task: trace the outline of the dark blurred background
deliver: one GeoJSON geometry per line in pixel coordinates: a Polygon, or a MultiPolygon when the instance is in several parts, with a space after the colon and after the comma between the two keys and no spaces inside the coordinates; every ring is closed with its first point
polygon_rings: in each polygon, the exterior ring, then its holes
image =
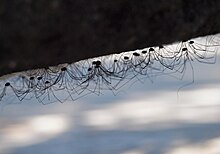
{"type": "Polygon", "coordinates": [[[181,40],[203,35],[212,34],[220,32],[220,1],[216,0],[123,0],[32,0],[0,0],[0,75],[18,71],[55,65],[62,63],[71,63],[83,59],[113,53],[156,45],[170,43],[174,41],[181,40]]]}

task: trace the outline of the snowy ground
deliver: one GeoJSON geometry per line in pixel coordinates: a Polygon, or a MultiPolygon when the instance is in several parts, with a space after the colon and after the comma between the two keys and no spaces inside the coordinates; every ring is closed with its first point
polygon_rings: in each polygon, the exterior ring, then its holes
{"type": "Polygon", "coordinates": [[[136,154],[215,154],[220,153],[220,70],[220,57],[218,57],[216,64],[212,65],[193,63],[195,77],[195,81],[192,85],[184,87],[178,93],[178,88],[190,81],[192,76],[189,68],[188,76],[186,76],[182,82],[171,77],[163,76],[156,78],[152,84],[148,79],[145,83],[138,83],[134,84],[130,87],[126,87],[116,96],[107,93],[100,96],[87,96],[74,102],[56,103],[45,105],[33,102],[1,106],[0,117],[0,154],[46,154],[50,153],[57,154],[136,154]]]}

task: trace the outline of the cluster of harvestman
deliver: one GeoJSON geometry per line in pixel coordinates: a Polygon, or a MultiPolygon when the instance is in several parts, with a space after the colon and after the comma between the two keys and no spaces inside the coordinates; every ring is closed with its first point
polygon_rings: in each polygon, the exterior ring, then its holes
{"type": "Polygon", "coordinates": [[[184,74],[186,68],[186,64],[195,61],[203,63],[215,63],[216,55],[219,45],[219,35],[213,35],[208,37],[193,39],[188,41],[184,41],[168,45],[153,47],[127,52],[90,59],[84,60],[70,64],[64,64],[54,67],[32,70],[14,74],[9,77],[0,80],[0,101],[8,102],[16,100],[20,102],[24,100],[28,100],[35,99],[41,103],[45,104],[56,101],[63,102],[66,100],[75,100],[88,94],[93,93],[99,95],[101,94],[103,90],[110,90],[114,93],[130,81],[134,79],[138,79],[140,77],[152,79],[156,76],[167,74],[178,74],[182,77],[184,74]]]}

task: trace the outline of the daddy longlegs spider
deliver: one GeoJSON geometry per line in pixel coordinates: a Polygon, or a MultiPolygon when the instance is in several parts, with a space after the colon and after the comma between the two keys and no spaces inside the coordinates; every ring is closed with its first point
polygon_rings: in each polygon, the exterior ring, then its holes
{"type": "MultiPolygon", "coordinates": [[[[1,87],[0,96],[0,101],[10,101],[6,98],[12,95],[14,95],[19,101],[35,99],[42,104],[49,104],[45,102],[51,103],[55,101],[62,102],[68,99],[75,100],[81,97],[92,93],[98,95],[102,94],[102,91],[109,90],[114,94],[129,82],[135,79],[139,81],[139,78],[147,78],[152,81],[156,76],[165,75],[173,76],[179,80],[183,79],[186,69],[186,65],[189,64],[193,73],[194,71],[192,62],[196,62],[208,64],[212,64],[216,62],[217,51],[220,47],[220,34],[215,36],[209,36],[205,38],[190,39],[189,41],[184,41],[170,45],[161,45],[157,47],[151,47],[129,52],[123,52],[116,54],[83,60],[75,63],[58,65],[57,67],[49,67],[41,69],[32,70],[21,73],[9,79],[0,80],[1,87]],[[67,94],[61,99],[60,91],[67,94]],[[180,74],[180,77],[175,76],[180,74]]],[[[194,74],[192,74],[192,82],[194,82],[194,74]]],[[[180,89],[186,86],[185,84],[180,89]]]]}

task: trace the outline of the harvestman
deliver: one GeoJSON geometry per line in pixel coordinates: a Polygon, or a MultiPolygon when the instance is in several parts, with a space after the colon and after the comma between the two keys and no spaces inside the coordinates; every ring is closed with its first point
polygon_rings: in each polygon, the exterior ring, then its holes
{"type": "Polygon", "coordinates": [[[134,80],[139,80],[139,78],[147,78],[151,80],[156,76],[163,75],[180,75],[180,80],[184,76],[187,64],[190,64],[191,69],[193,70],[193,66],[192,62],[211,64],[215,63],[217,55],[217,51],[220,47],[220,34],[197,38],[179,42],[168,45],[161,45],[157,47],[152,47],[131,51],[83,60],[70,64],[61,64],[57,66],[21,72],[1,77],[0,80],[0,103],[4,102],[7,104],[35,99],[40,103],[45,104],[56,102],[60,102],[62,103],[67,100],[71,100],[74,101],[91,93],[98,95],[102,94],[102,91],[109,90],[115,94],[125,85],[134,80]],[[61,97],[60,93],[65,93],[61,97]]]}

